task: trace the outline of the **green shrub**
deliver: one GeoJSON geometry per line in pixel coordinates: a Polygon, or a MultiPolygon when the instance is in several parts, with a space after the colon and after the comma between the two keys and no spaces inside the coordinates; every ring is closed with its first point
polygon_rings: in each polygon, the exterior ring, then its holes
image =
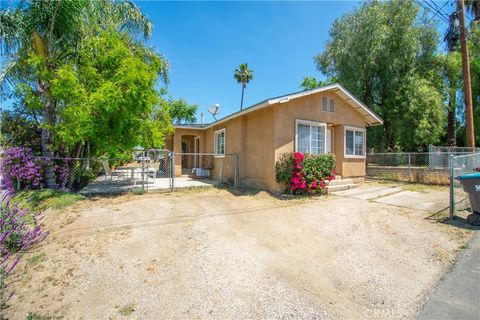
{"type": "Polygon", "coordinates": [[[293,153],[286,153],[282,155],[275,165],[275,171],[276,181],[287,186],[285,191],[293,194],[318,193],[323,193],[326,186],[325,180],[329,181],[335,178],[335,168],[336,164],[335,157],[331,154],[315,155],[297,152],[293,153]]]}

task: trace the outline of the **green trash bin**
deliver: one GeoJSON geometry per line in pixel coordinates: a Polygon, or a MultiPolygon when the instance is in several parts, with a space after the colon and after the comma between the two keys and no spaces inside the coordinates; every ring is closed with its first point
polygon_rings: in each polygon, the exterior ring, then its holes
{"type": "Polygon", "coordinates": [[[474,224],[479,223],[480,219],[480,172],[465,174],[459,176],[455,178],[460,181],[463,187],[463,189],[468,195],[469,200],[472,214],[475,215],[466,220],[474,224]]]}

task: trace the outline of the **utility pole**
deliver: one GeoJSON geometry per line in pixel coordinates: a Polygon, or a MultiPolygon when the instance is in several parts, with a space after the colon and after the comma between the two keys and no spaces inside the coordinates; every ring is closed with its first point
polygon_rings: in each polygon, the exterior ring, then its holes
{"type": "Polygon", "coordinates": [[[465,23],[464,0],[457,0],[456,3],[459,20],[462,61],[464,84],[465,115],[466,133],[466,137],[467,147],[475,148],[475,137],[474,132],[473,113],[472,96],[471,85],[470,70],[468,49],[466,36],[467,38],[465,23]]]}

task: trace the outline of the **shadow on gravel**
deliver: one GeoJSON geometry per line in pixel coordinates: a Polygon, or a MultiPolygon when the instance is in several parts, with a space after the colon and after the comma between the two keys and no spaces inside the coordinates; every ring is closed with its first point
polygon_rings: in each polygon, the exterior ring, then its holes
{"type": "MultiPolygon", "coordinates": [[[[452,222],[449,217],[449,209],[448,207],[444,209],[434,213],[430,215],[425,218],[426,220],[435,221],[435,222],[444,224],[463,229],[470,230],[480,230],[480,226],[473,226],[468,223],[465,218],[462,217],[457,215],[453,217],[453,218],[452,222]]],[[[470,210],[467,210],[468,213],[470,213],[470,210]]]]}

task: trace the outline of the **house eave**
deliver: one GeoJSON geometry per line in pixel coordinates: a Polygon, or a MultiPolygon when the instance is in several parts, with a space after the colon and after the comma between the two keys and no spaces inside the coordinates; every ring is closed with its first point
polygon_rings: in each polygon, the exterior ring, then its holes
{"type": "Polygon", "coordinates": [[[349,91],[339,84],[337,83],[309,90],[299,92],[274,98],[265,100],[243,110],[239,111],[217,121],[204,126],[205,127],[192,127],[177,125],[172,127],[177,128],[186,129],[203,130],[211,128],[233,119],[269,106],[280,103],[285,103],[291,100],[325,91],[332,91],[340,96],[354,109],[361,113],[365,118],[368,127],[381,125],[383,124],[383,120],[364,104],[352,95],[349,91]]]}

